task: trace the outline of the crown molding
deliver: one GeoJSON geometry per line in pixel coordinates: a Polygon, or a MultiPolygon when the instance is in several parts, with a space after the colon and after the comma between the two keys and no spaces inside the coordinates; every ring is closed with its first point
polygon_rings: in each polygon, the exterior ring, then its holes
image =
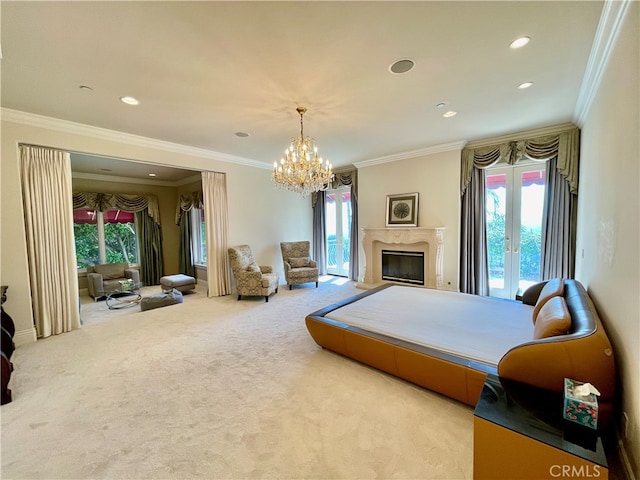
{"type": "Polygon", "coordinates": [[[72,178],[118,183],[128,183],[140,185],[139,184],[174,188],[201,180],[201,174],[197,174],[178,181],[167,181],[148,179],[143,179],[130,177],[126,177],[110,175],[94,174],[79,172],[72,172],[72,178]]]}
{"type": "Polygon", "coordinates": [[[465,148],[478,148],[495,145],[507,142],[540,137],[559,133],[577,127],[572,123],[565,123],[556,125],[523,131],[511,133],[479,140],[475,140],[468,142],[465,148]]]}
{"type": "Polygon", "coordinates": [[[573,120],[576,125],[582,127],[596,95],[623,24],[627,12],[633,0],[605,0],[601,15],[585,72],[574,111],[573,120]]]}
{"type": "Polygon", "coordinates": [[[1,108],[0,115],[3,121],[58,131],[71,134],[81,135],[134,146],[148,148],[220,161],[263,169],[272,170],[272,165],[255,160],[214,151],[145,137],[59,119],[6,108],[1,108]]]}
{"type": "Polygon", "coordinates": [[[415,158],[450,151],[460,151],[466,145],[466,141],[459,141],[450,143],[442,144],[424,148],[395,154],[352,163],[357,169],[361,168],[415,158]]]}

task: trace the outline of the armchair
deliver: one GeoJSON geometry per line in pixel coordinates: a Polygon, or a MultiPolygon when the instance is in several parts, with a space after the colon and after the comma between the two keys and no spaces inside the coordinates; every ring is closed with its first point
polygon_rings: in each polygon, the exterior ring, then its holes
{"type": "Polygon", "coordinates": [[[293,284],[299,284],[311,282],[315,282],[316,289],[318,286],[319,270],[316,261],[310,259],[310,241],[297,241],[295,242],[280,242],[284,266],[285,277],[291,291],[293,284]]]}
{"type": "Polygon", "coordinates": [[[114,291],[120,288],[120,282],[124,280],[132,280],[134,284],[140,284],[139,270],[130,267],[128,263],[114,263],[110,264],[102,264],[87,267],[88,293],[95,300],[105,297],[114,291]]]}
{"type": "Polygon", "coordinates": [[[272,266],[258,266],[254,261],[250,247],[247,245],[241,245],[228,248],[228,252],[230,263],[234,275],[239,301],[243,296],[264,296],[267,303],[269,300],[269,296],[273,293],[277,293],[279,284],[279,274],[273,271],[272,266]]]}

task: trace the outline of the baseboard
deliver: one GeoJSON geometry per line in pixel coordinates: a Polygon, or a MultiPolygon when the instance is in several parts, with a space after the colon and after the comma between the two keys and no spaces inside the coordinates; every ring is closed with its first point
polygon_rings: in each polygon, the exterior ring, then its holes
{"type": "Polygon", "coordinates": [[[13,338],[14,343],[17,347],[19,346],[28,344],[36,342],[37,338],[37,334],[35,328],[33,327],[28,329],[17,331],[16,332],[13,338]]]}
{"type": "Polygon", "coordinates": [[[625,478],[627,480],[638,480],[635,475],[634,470],[627,452],[625,442],[616,430],[617,444],[617,451],[625,478]]]}

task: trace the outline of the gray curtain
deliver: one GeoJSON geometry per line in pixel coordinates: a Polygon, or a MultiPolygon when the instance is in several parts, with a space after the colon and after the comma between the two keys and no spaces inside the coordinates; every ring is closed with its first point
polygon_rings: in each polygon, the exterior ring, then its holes
{"type": "Polygon", "coordinates": [[[160,227],[150,216],[147,209],[135,213],[138,226],[139,241],[140,247],[140,265],[141,281],[147,285],[158,285],[163,274],[163,268],[162,241],[160,227]]]}
{"type": "Polygon", "coordinates": [[[484,254],[486,258],[486,228],[482,225],[483,231],[470,229],[466,218],[470,215],[484,216],[484,208],[472,207],[471,202],[484,202],[484,190],[465,196],[472,183],[480,183],[475,180],[477,174],[498,163],[514,165],[523,160],[543,161],[548,162],[547,169],[548,184],[543,213],[543,235],[541,257],[541,280],[556,277],[574,277],[578,182],[579,176],[579,128],[573,127],[550,135],[504,142],[499,144],[475,148],[471,145],[462,151],[461,177],[462,215],[461,221],[460,284],[460,291],[472,293],[466,289],[478,288],[482,285],[476,280],[484,277],[486,273],[475,269],[484,267],[477,261],[478,254],[468,250],[474,247],[477,240],[485,237],[484,254]],[[476,287],[469,287],[469,281],[475,279],[476,287]]]}
{"type": "Polygon", "coordinates": [[[194,208],[203,208],[202,191],[195,191],[190,194],[179,196],[176,208],[175,223],[179,226],[180,230],[179,261],[179,272],[191,276],[195,276],[195,269],[193,265],[192,246],[192,227],[193,223],[191,214],[189,212],[194,208]]]}
{"type": "Polygon", "coordinates": [[[195,273],[192,257],[192,248],[191,250],[192,242],[192,217],[190,214],[180,215],[180,222],[179,226],[180,234],[179,257],[179,272],[193,277],[195,273]]]}
{"type": "Polygon", "coordinates": [[[356,187],[356,183],[351,184],[351,199],[352,217],[350,237],[351,238],[350,251],[350,279],[358,282],[359,270],[359,248],[358,235],[359,231],[358,224],[358,203],[356,187]]]}
{"type": "Polygon", "coordinates": [[[318,265],[319,275],[326,275],[326,235],[325,212],[325,202],[326,196],[324,191],[313,193],[312,198],[313,220],[313,255],[318,265]]]}
{"type": "Polygon", "coordinates": [[[475,168],[472,172],[472,177],[462,197],[461,213],[460,252],[460,291],[464,293],[483,295],[489,295],[489,280],[487,246],[486,231],[485,200],[486,183],[483,169],[475,168]]]}
{"type": "Polygon", "coordinates": [[[547,170],[547,181],[543,211],[541,252],[541,280],[558,277],[573,278],[575,273],[575,260],[577,217],[577,207],[578,199],[576,194],[571,193],[569,184],[557,169],[557,159],[553,158],[549,163],[547,170]]]}

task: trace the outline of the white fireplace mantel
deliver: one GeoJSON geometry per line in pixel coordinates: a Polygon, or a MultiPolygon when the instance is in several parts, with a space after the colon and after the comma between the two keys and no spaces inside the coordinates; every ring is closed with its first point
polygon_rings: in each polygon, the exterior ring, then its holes
{"type": "Polygon", "coordinates": [[[382,281],[382,249],[394,248],[403,250],[424,252],[425,256],[425,287],[443,289],[444,231],[446,227],[379,228],[362,227],[363,237],[362,242],[365,255],[365,263],[363,283],[365,287],[374,285],[382,281]]]}

